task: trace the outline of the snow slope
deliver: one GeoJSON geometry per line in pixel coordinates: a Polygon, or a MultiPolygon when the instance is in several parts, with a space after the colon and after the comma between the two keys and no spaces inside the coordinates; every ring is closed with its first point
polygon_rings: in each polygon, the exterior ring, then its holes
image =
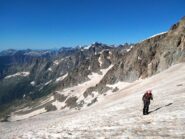
{"type": "Polygon", "coordinates": [[[165,138],[171,138],[178,139],[185,138],[185,109],[184,111],[185,103],[185,62],[180,64],[174,65],[165,71],[158,74],[147,79],[142,80],[138,80],[130,84],[128,84],[123,87],[119,87],[120,83],[116,85],[120,90],[110,95],[105,96],[105,100],[97,103],[97,104],[80,111],[57,111],[46,113],[20,121],[0,123],[0,138],[4,139],[21,138],[29,139],[34,138],[40,139],[43,138],[47,139],[68,138],[121,138],[152,138],[156,139],[165,138]],[[146,116],[142,116],[142,103],[141,98],[143,94],[148,89],[153,89],[154,101],[151,102],[150,109],[150,114],[146,116]]]}
{"type": "MultiPolygon", "coordinates": [[[[61,95],[67,96],[67,98],[74,97],[78,98],[77,103],[80,103],[81,100],[84,100],[84,103],[83,108],[87,107],[88,103],[92,103],[91,102],[94,98],[98,96],[98,93],[92,97],[91,95],[88,99],[84,98],[83,93],[90,87],[92,87],[99,83],[106,73],[110,70],[113,65],[110,65],[108,68],[100,70],[101,74],[99,73],[92,73],[89,75],[88,76],[89,80],[87,81],[72,87],[67,88],[61,91],[60,90],[56,91],[59,94],[63,94],[61,95]]],[[[70,109],[70,107],[66,104],[67,99],[63,102],[61,102],[57,100],[54,101],[54,96],[50,96],[44,100],[43,99],[34,107],[27,107],[23,108],[11,113],[10,117],[7,119],[10,121],[14,121],[21,120],[38,115],[46,112],[45,108],[45,104],[50,102],[53,106],[55,106],[57,110],[66,109],[70,109]],[[23,112],[23,114],[19,114],[22,112],[23,112]],[[28,110],[27,112],[25,111],[28,110]]],[[[62,80],[68,76],[68,73],[56,79],[57,82],[62,80]]],[[[51,80],[44,84],[45,86],[51,83],[53,81],[51,80]]],[[[98,99],[102,99],[100,96],[98,99]]]]}
{"type": "MultiPolygon", "coordinates": [[[[113,66],[114,65],[110,65],[108,68],[104,69],[102,69],[100,70],[101,74],[97,73],[94,73],[94,72],[89,75],[88,76],[89,80],[85,82],[72,87],[67,88],[61,91],[56,91],[57,93],[62,94],[69,97],[76,97],[78,98],[77,103],[80,103],[81,100],[85,100],[84,96],[83,95],[83,94],[88,88],[93,87],[101,81],[101,80],[105,75],[113,66]]],[[[66,106],[65,102],[61,102],[57,101],[53,103],[57,108],[57,110],[61,109],[62,107],[66,106]]],[[[89,101],[90,101],[94,98],[90,98],[89,101]]],[[[67,107],[66,107],[67,109],[69,108],[67,107]]]]}

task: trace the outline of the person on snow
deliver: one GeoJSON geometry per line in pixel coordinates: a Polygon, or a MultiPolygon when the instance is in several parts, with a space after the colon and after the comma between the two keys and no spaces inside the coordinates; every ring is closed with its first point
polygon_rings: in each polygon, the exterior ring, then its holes
{"type": "Polygon", "coordinates": [[[154,100],[153,99],[152,91],[150,90],[146,91],[146,92],[143,96],[142,98],[144,106],[143,111],[143,115],[145,115],[149,114],[149,110],[150,100],[154,100]]]}

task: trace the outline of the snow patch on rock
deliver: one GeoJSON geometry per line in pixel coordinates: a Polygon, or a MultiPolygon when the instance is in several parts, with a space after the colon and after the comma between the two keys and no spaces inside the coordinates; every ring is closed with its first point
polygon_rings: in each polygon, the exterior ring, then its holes
{"type": "Polygon", "coordinates": [[[90,45],[87,46],[83,48],[86,49],[86,50],[90,48],[92,46],[90,45]]]}
{"type": "Polygon", "coordinates": [[[139,56],[138,55],[138,60],[142,60],[143,59],[139,56]]]}
{"type": "Polygon", "coordinates": [[[58,110],[59,110],[63,107],[65,106],[65,102],[61,102],[57,100],[53,102],[52,101],[52,105],[54,105],[57,109],[58,110]]]}
{"type": "Polygon", "coordinates": [[[148,39],[155,37],[160,35],[165,34],[168,32],[166,31],[167,32],[163,32],[156,34],[155,34],[147,38],[148,39]]]}
{"type": "Polygon", "coordinates": [[[36,82],[35,84],[35,81],[33,81],[29,83],[33,86],[35,86],[36,82]]]}
{"type": "Polygon", "coordinates": [[[139,42],[140,43],[147,40],[155,37],[163,34],[166,34],[168,32],[160,32],[162,33],[155,34],[151,36],[146,39],[139,42]]]}
{"type": "Polygon", "coordinates": [[[56,81],[57,82],[61,81],[67,77],[68,75],[68,73],[66,73],[66,74],[62,76],[57,78],[56,81]]]}
{"type": "Polygon", "coordinates": [[[43,85],[46,86],[52,82],[52,80],[50,80],[43,85]]]}
{"type": "Polygon", "coordinates": [[[9,79],[10,78],[19,76],[26,77],[30,75],[30,72],[19,72],[15,73],[16,74],[6,76],[5,79],[9,79]]]}
{"type": "Polygon", "coordinates": [[[53,71],[51,67],[47,69],[49,70],[48,71],[52,72],[53,71]]]}
{"type": "Polygon", "coordinates": [[[55,65],[59,65],[59,61],[57,60],[56,60],[52,63],[55,65]]]}
{"type": "Polygon", "coordinates": [[[72,87],[67,88],[61,91],[57,91],[57,93],[62,94],[66,95],[64,96],[72,97],[76,97],[78,98],[77,102],[78,104],[81,100],[85,100],[84,99],[83,93],[90,87],[93,87],[101,81],[101,80],[104,76],[110,69],[113,65],[109,66],[108,68],[104,69],[102,69],[100,70],[102,74],[94,73],[93,73],[89,75],[88,76],[89,80],[85,82],[72,87]]]}
{"type": "Polygon", "coordinates": [[[98,61],[101,68],[103,64],[103,61],[101,55],[100,55],[98,59],[98,61]]]}
{"type": "Polygon", "coordinates": [[[133,46],[134,45],[130,46],[131,47],[126,50],[128,52],[130,52],[133,47],[133,46]]]}

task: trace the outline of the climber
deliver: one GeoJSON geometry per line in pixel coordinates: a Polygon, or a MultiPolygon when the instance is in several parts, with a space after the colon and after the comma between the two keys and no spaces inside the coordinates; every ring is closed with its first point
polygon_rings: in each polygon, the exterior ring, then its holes
{"type": "Polygon", "coordinates": [[[143,96],[142,98],[144,106],[143,111],[143,115],[145,115],[149,114],[149,110],[150,100],[153,100],[152,90],[150,90],[146,91],[146,92],[143,96]]]}

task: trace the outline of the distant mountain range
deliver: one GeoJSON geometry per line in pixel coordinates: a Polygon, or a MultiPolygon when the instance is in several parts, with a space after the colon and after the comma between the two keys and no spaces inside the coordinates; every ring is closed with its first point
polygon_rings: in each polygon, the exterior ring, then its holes
{"type": "Polygon", "coordinates": [[[70,109],[79,110],[95,104],[100,95],[102,98],[110,92],[116,93],[119,89],[110,85],[120,82],[132,82],[139,79],[143,79],[149,77],[162,71],[177,63],[185,62],[185,18],[182,18],[179,22],[173,25],[167,32],[155,35],[145,40],[135,44],[126,44],[115,47],[100,43],[94,43],[88,46],[69,48],[62,48],[58,50],[15,50],[11,49],[0,52],[0,116],[2,121],[11,120],[19,120],[45,112],[57,110],[63,110],[70,109]],[[29,115],[26,117],[22,118],[21,115],[29,115]],[[13,117],[17,114],[17,118],[13,117]]]}

